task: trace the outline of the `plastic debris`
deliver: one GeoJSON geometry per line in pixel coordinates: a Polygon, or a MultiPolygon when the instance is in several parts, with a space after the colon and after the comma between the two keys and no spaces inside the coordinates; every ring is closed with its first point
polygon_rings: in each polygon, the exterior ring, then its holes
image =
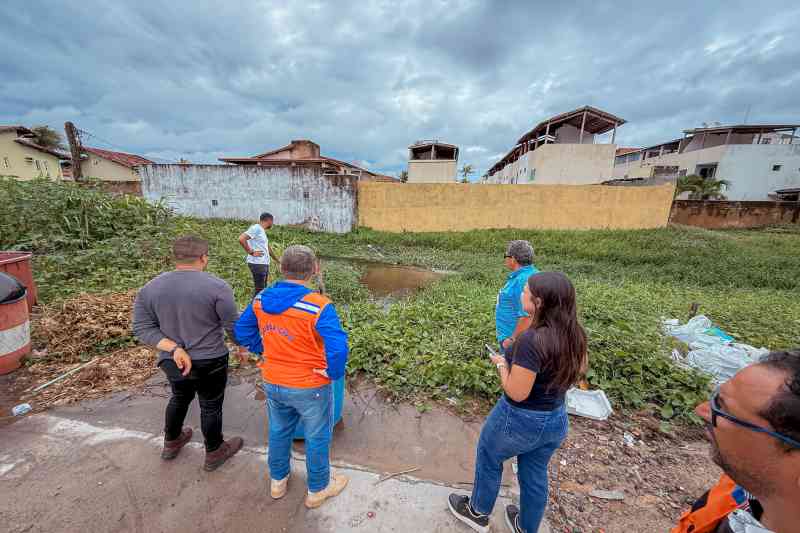
{"type": "Polygon", "coordinates": [[[720,383],[728,380],[742,368],[760,360],[769,350],[735,342],[733,337],[712,324],[711,320],[703,315],[698,315],[689,320],[686,324],[682,325],[675,319],[665,320],[661,323],[665,333],[683,342],[689,346],[689,352],[685,357],[677,350],[673,350],[671,356],[674,361],[702,371],[711,375],[716,382],[720,383]]]}
{"type": "Polygon", "coordinates": [[[28,403],[23,403],[13,407],[12,412],[13,416],[21,416],[31,411],[33,407],[28,403]]]}
{"type": "Polygon", "coordinates": [[[627,432],[624,432],[623,436],[623,440],[626,445],[632,448],[635,444],[635,437],[631,434],[627,432]]]}
{"type": "Polygon", "coordinates": [[[620,491],[615,491],[603,490],[595,489],[590,492],[589,495],[596,498],[608,500],[618,501],[622,501],[625,497],[624,492],[620,491]]]}
{"type": "Polygon", "coordinates": [[[606,420],[613,412],[610,402],[602,390],[596,390],[586,391],[575,388],[570,388],[566,394],[567,413],[600,421],[606,420]]]}

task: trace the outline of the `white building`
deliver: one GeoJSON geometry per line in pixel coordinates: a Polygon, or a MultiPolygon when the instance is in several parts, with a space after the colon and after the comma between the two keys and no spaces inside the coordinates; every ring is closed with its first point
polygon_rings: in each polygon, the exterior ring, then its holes
{"type": "Polygon", "coordinates": [[[719,126],[686,130],[682,138],[616,156],[614,168],[614,178],[631,180],[639,178],[672,179],[682,176],[696,174],[707,178],[724,179],[731,184],[725,192],[726,197],[731,201],[768,200],[775,196],[776,191],[800,187],[800,144],[794,134],[800,125],[748,125],[719,126]]]}
{"type": "Polygon", "coordinates": [[[575,110],[555,116],[541,122],[519,139],[515,145],[503,158],[493,165],[482,179],[483,183],[520,184],[596,184],[612,178],[614,167],[616,128],[627,121],[589,105],[575,110]],[[610,143],[596,143],[597,136],[613,131],[610,143]]]}
{"type": "Polygon", "coordinates": [[[408,174],[408,183],[452,183],[456,181],[457,167],[459,150],[457,146],[440,142],[436,140],[417,141],[417,142],[409,147],[408,174]]]}

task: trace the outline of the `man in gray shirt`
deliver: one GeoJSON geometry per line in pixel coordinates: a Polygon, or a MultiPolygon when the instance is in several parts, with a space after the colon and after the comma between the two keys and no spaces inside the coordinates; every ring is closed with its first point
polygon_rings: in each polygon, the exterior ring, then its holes
{"type": "Polygon", "coordinates": [[[238,436],[225,441],[222,434],[222,408],[226,384],[229,353],[224,341],[224,331],[234,341],[233,326],[239,315],[231,287],[224,281],[204,271],[208,263],[208,242],[194,235],[177,238],[173,245],[176,267],[174,271],[163,273],[146,284],[138,293],[134,306],[133,332],[140,342],[159,349],[158,367],[166,374],[172,389],[172,395],[166,408],[165,439],[162,459],[173,459],[191,438],[192,430],[182,425],[194,396],[198,396],[201,414],[201,426],[205,441],[206,452],[204,470],[215,470],[242,447],[244,441],[238,436]]]}

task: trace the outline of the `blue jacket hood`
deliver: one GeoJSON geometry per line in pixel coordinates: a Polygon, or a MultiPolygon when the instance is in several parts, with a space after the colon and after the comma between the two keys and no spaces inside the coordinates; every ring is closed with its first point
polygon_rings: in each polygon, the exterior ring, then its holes
{"type": "Polygon", "coordinates": [[[277,282],[262,291],[258,296],[261,301],[261,307],[263,311],[269,314],[281,314],[306,295],[312,292],[310,289],[303,285],[289,282],[277,282]]]}

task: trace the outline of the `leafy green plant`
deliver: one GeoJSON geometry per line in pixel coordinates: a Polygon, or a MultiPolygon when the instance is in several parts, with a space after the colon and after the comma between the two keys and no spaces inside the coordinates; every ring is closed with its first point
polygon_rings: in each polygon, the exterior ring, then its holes
{"type": "Polygon", "coordinates": [[[677,184],[675,194],[678,195],[685,192],[689,192],[689,199],[696,200],[723,200],[727,197],[722,192],[730,186],[730,181],[722,179],[705,178],[701,176],[693,174],[693,175],[684,176],[679,178],[677,184]]]}

